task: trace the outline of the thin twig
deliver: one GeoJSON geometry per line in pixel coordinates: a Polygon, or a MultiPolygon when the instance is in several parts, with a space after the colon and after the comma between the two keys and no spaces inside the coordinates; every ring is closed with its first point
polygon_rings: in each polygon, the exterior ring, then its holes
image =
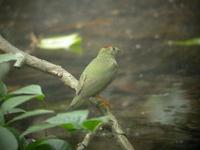
{"type": "Polygon", "coordinates": [[[127,138],[124,132],[121,127],[116,118],[111,112],[110,110],[107,110],[107,113],[109,117],[111,122],[112,132],[117,140],[117,141],[122,148],[122,149],[127,150],[134,150],[133,144],[132,146],[131,144],[127,138]]]}
{"type": "Polygon", "coordinates": [[[85,136],[83,140],[81,140],[83,141],[79,143],[76,150],[83,150],[87,148],[90,142],[93,138],[95,136],[96,132],[88,132],[85,136]]]}
{"type": "Polygon", "coordinates": [[[96,134],[97,136],[97,133],[101,131],[102,129],[103,131],[104,126],[106,128],[108,124],[109,123],[102,123],[98,125],[95,130],[87,133],[82,141],[83,142],[81,142],[77,145],[77,149],[75,150],[83,150],[87,148],[90,142],[93,138],[96,134]]]}
{"type": "MultiPolygon", "coordinates": [[[[49,74],[53,75],[57,77],[66,85],[76,90],[76,88],[78,84],[78,80],[72,75],[67,71],[60,66],[54,64],[47,61],[28,54],[22,51],[12,45],[0,35],[0,48],[3,52],[7,53],[11,53],[15,54],[19,53],[23,55],[24,57],[24,63],[29,66],[49,74]]],[[[102,107],[98,107],[104,115],[108,115],[110,119],[111,125],[112,130],[113,134],[116,138],[121,147],[125,150],[134,150],[133,146],[131,144],[128,140],[124,133],[115,116],[113,115],[109,109],[106,109],[102,107]]],[[[86,141],[86,143],[85,145],[87,146],[93,137],[93,134],[95,133],[88,133],[84,139],[83,142],[86,141]]]]}

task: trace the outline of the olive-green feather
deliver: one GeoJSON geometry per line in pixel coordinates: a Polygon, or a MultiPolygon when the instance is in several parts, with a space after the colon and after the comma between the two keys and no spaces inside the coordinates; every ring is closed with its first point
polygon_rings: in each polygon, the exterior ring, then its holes
{"type": "Polygon", "coordinates": [[[119,50],[118,48],[109,47],[107,48],[102,48],[98,54],[97,57],[92,60],[87,66],[84,70],[80,77],[78,86],[77,88],[76,95],[72,101],[72,102],[69,107],[69,109],[78,107],[79,106],[84,102],[84,100],[88,99],[97,95],[109,85],[115,77],[117,73],[118,67],[117,63],[115,59],[116,54],[120,51],[119,50]]]}

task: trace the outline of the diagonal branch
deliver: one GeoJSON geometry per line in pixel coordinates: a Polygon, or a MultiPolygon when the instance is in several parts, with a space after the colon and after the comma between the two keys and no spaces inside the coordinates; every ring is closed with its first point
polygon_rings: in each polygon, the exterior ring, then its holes
{"type": "Polygon", "coordinates": [[[76,150],[82,150],[86,149],[93,137],[95,136],[96,132],[88,132],[85,136],[81,143],[79,143],[76,150]]]}
{"type": "Polygon", "coordinates": [[[127,138],[124,131],[122,129],[115,116],[108,110],[107,111],[107,115],[109,116],[111,123],[112,132],[114,135],[114,136],[117,140],[117,141],[122,148],[122,149],[127,150],[134,150],[133,146],[131,144],[127,138]]]}
{"type": "MultiPolygon", "coordinates": [[[[12,45],[0,35],[0,48],[3,52],[8,53],[18,54],[23,55],[23,59],[24,63],[30,67],[34,68],[39,70],[57,77],[66,85],[76,90],[76,88],[78,84],[78,80],[72,75],[67,71],[60,66],[54,64],[42,59],[40,59],[27,53],[26,53],[12,45]]],[[[104,115],[108,115],[110,119],[112,131],[113,134],[116,138],[122,149],[127,150],[134,150],[133,146],[131,144],[128,140],[124,133],[115,116],[111,113],[109,109],[106,109],[102,107],[98,107],[104,115]]],[[[86,134],[86,138],[85,136],[84,140],[85,138],[87,143],[86,147],[94,136],[94,133],[89,133],[91,134],[86,134]]]]}
{"type": "Polygon", "coordinates": [[[34,56],[30,55],[29,54],[22,51],[12,45],[0,35],[0,49],[6,53],[20,54],[24,55],[25,62],[24,63],[31,67],[39,70],[44,72],[55,76],[59,78],[65,85],[69,86],[75,90],[78,82],[76,78],[74,77],[68,72],[60,66],[54,64],[42,59],[40,59],[34,56]]]}

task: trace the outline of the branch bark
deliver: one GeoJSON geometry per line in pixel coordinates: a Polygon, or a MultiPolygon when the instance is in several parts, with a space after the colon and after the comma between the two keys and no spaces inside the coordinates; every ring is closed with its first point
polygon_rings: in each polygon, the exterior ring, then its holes
{"type": "Polygon", "coordinates": [[[22,51],[12,45],[0,35],[0,48],[3,52],[7,53],[20,54],[24,55],[24,63],[28,65],[28,66],[39,70],[44,72],[55,76],[59,78],[65,85],[69,86],[74,89],[76,90],[76,89],[78,82],[76,78],[60,66],[54,64],[42,59],[40,59],[34,56],[30,55],[29,54],[22,51]]]}
{"type": "MultiPolygon", "coordinates": [[[[78,80],[72,75],[67,71],[60,66],[54,64],[47,61],[28,54],[17,48],[11,44],[0,35],[0,48],[3,52],[8,53],[18,54],[22,54],[24,59],[24,63],[30,67],[34,68],[39,70],[57,77],[66,85],[76,90],[76,88],[78,84],[78,80]]],[[[110,119],[110,123],[112,130],[113,135],[114,135],[122,149],[127,150],[134,150],[133,146],[131,144],[128,140],[123,131],[116,118],[107,107],[107,109],[100,107],[99,108],[104,115],[108,115],[110,119]]],[[[86,135],[82,142],[87,148],[87,146],[93,137],[95,133],[96,132],[92,133],[93,132],[86,134],[86,135]]],[[[80,150],[82,149],[78,149],[76,150],[80,150]]]]}
{"type": "Polygon", "coordinates": [[[76,150],[82,150],[86,149],[90,142],[92,140],[96,133],[94,132],[90,132],[88,133],[87,133],[81,143],[79,143],[76,150]]]}

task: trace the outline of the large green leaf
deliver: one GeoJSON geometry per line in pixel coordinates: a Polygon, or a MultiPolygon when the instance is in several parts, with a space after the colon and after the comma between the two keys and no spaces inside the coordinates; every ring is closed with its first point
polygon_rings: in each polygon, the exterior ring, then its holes
{"type": "Polygon", "coordinates": [[[23,137],[20,137],[20,133],[18,132],[16,128],[12,127],[11,128],[10,126],[6,128],[11,132],[12,132],[12,133],[15,137],[18,142],[18,150],[25,150],[26,145],[28,145],[28,141],[23,137]]]}
{"type": "Polygon", "coordinates": [[[13,132],[10,132],[7,128],[0,126],[0,149],[3,150],[17,150],[18,148],[18,143],[15,137],[12,133],[13,132]]]}
{"type": "Polygon", "coordinates": [[[10,54],[1,54],[0,57],[0,63],[7,62],[7,61],[16,60],[16,55],[14,54],[8,53],[10,54]]]}
{"type": "Polygon", "coordinates": [[[88,110],[78,110],[80,111],[75,111],[63,113],[57,114],[56,116],[52,117],[45,121],[51,124],[59,125],[63,125],[63,127],[69,130],[80,129],[83,122],[84,121],[87,119],[88,115],[88,110]]]}
{"type": "Polygon", "coordinates": [[[55,112],[51,110],[37,109],[38,110],[29,111],[15,117],[7,123],[12,123],[12,122],[24,119],[30,117],[39,115],[52,113],[55,112]]]}
{"type": "Polygon", "coordinates": [[[13,95],[11,94],[18,94],[16,95],[20,94],[35,95],[37,95],[37,98],[42,99],[44,98],[44,95],[42,91],[40,86],[38,85],[29,85],[25,87],[24,87],[13,92],[9,93],[9,94],[13,95]]]}
{"type": "Polygon", "coordinates": [[[84,121],[83,124],[84,128],[88,129],[89,130],[93,131],[97,128],[95,127],[98,127],[101,123],[106,122],[108,121],[108,117],[105,116],[103,117],[92,118],[84,121]]]}
{"type": "Polygon", "coordinates": [[[45,121],[52,124],[58,124],[73,123],[81,124],[83,121],[87,119],[89,111],[87,110],[77,110],[79,111],[75,111],[63,113],[57,114],[56,116],[52,117],[45,121]]]}
{"type": "Polygon", "coordinates": [[[2,100],[5,95],[6,97],[7,91],[7,89],[5,84],[1,81],[0,82],[0,102],[2,100]]]}
{"type": "Polygon", "coordinates": [[[39,124],[31,126],[22,133],[21,136],[24,136],[28,134],[40,131],[51,128],[58,126],[54,124],[45,123],[41,123],[43,124],[39,124]]]}
{"type": "Polygon", "coordinates": [[[6,101],[5,100],[1,106],[1,109],[4,114],[8,113],[9,111],[17,106],[26,102],[30,100],[36,96],[34,95],[27,95],[23,96],[17,96],[8,98],[6,101]]]}

